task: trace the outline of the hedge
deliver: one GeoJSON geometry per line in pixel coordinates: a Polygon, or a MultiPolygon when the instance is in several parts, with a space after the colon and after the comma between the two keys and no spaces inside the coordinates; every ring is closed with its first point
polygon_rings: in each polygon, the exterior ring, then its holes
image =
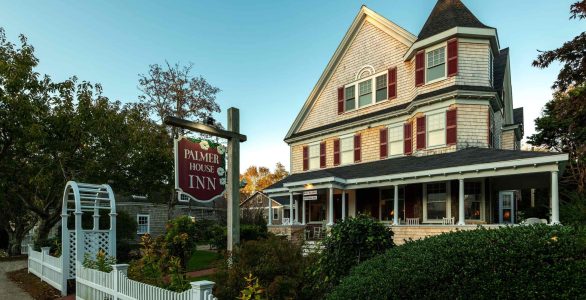
{"type": "Polygon", "coordinates": [[[408,242],[358,266],[329,294],[328,299],[402,299],[406,298],[435,299],[447,298],[457,299],[577,299],[586,295],[586,253],[582,238],[583,234],[570,227],[539,225],[488,229],[480,228],[476,230],[448,233],[418,241],[408,242]]]}

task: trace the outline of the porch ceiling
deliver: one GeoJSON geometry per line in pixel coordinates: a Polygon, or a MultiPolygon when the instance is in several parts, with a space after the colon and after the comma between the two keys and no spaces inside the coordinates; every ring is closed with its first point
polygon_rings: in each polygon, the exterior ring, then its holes
{"type": "Polygon", "coordinates": [[[454,152],[420,157],[408,156],[352,165],[293,174],[265,189],[266,193],[272,194],[301,189],[307,184],[312,184],[316,188],[328,186],[351,188],[359,188],[367,186],[388,185],[390,181],[399,184],[437,180],[438,175],[446,180],[458,178],[485,177],[543,172],[558,170],[558,164],[564,164],[568,159],[568,155],[561,153],[537,152],[480,148],[468,148],[454,152]]]}

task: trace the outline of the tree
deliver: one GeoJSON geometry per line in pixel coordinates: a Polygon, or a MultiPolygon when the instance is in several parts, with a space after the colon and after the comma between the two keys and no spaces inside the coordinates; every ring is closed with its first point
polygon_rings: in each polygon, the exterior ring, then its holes
{"type": "MultiPolygon", "coordinates": [[[[154,114],[161,123],[166,116],[174,116],[179,118],[202,122],[206,121],[215,113],[220,112],[220,108],[216,101],[216,96],[220,89],[209,84],[206,79],[201,76],[192,77],[191,72],[194,66],[191,63],[185,66],[181,66],[178,64],[172,65],[166,62],[164,66],[156,64],[151,65],[147,75],[139,74],[139,88],[142,93],[139,98],[152,114],[154,114]]],[[[171,192],[168,202],[168,218],[171,218],[173,208],[177,202],[173,183],[169,181],[168,188],[171,192]]],[[[169,146],[165,149],[171,156],[173,152],[173,140],[179,137],[180,132],[177,128],[173,128],[169,131],[168,142],[169,146]]],[[[214,125],[220,127],[220,123],[214,125]]]]}
{"type": "MultiPolygon", "coordinates": [[[[565,43],[559,48],[553,50],[541,52],[537,58],[533,63],[533,67],[546,68],[553,62],[558,61],[564,64],[559,74],[557,79],[554,83],[553,88],[561,91],[565,91],[573,86],[586,82],[586,32],[583,32],[572,40],[565,43]]],[[[586,18],[586,0],[582,0],[574,3],[570,9],[571,14],[570,19],[579,19],[581,20],[586,18]]]]}
{"type": "Polygon", "coordinates": [[[281,163],[277,163],[274,172],[272,172],[266,167],[262,167],[252,166],[248,167],[244,173],[240,175],[240,180],[246,180],[246,186],[241,189],[241,199],[246,199],[256,192],[256,191],[260,191],[288,176],[288,173],[285,168],[281,163]]]}
{"type": "MultiPolygon", "coordinates": [[[[532,64],[537,67],[545,68],[555,61],[559,61],[564,64],[553,87],[555,91],[552,100],[547,103],[540,117],[535,120],[537,133],[529,137],[529,143],[538,146],[544,146],[551,150],[569,153],[569,159],[567,170],[562,178],[563,188],[567,190],[576,190],[582,194],[586,188],[586,57],[586,32],[584,32],[571,41],[567,42],[561,47],[554,50],[542,52],[532,64]]],[[[574,2],[570,9],[571,13],[570,19],[586,19],[586,0],[574,2]]]]}

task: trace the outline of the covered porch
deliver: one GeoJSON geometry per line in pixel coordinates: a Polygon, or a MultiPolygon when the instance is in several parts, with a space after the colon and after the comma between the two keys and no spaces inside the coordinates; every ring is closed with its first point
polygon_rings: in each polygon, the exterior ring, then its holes
{"type": "MultiPolygon", "coordinates": [[[[561,166],[567,159],[566,154],[512,151],[472,148],[451,153],[422,157],[404,157],[291,175],[281,182],[264,191],[270,195],[288,196],[290,208],[293,214],[289,223],[281,226],[293,226],[306,228],[303,238],[312,238],[313,232],[325,230],[338,220],[361,214],[366,214],[394,228],[396,244],[410,238],[415,239],[457,229],[473,229],[479,226],[496,227],[507,224],[518,224],[522,219],[531,218],[535,222],[559,223],[558,177],[561,166]]],[[[269,228],[274,226],[269,214],[269,228]]]]}

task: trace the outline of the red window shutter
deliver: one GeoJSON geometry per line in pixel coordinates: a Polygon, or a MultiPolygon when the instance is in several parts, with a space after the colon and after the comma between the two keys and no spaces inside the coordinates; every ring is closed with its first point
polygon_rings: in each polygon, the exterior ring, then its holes
{"type": "Polygon", "coordinates": [[[338,114],[342,114],[344,111],[344,87],[339,87],[338,90],[338,114]]]}
{"type": "Polygon", "coordinates": [[[355,162],[360,162],[361,160],[361,134],[356,134],[354,137],[354,158],[355,162]]]}
{"type": "Polygon", "coordinates": [[[385,127],[380,130],[380,158],[383,159],[387,158],[388,154],[388,128],[385,127]]]}
{"type": "Polygon", "coordinates": [[[447,145],[453,145],[457,143],[457,109],[452,109],[447,111],[446,116],[446,141],[447,145]]]}
{"type": "Polygon", "coordinates": [[[389,100],[394,99],[397,97],[397,69],[398,68],[394,67],[388,70],[388,98],[389,100]]]}
{"type": "Polygon", "coordinates": [[[411,155],[412,153],[412,132],[413,134],[412,127],[412,123],[410,122],[404,124],[404,154],[407,155],[411,155]]]}
{"type": "Polygon", "coordinates": [[[303,170],[306,171],[309,169],[309,150],[308,146],[304,146],[303,149],[303,170]]]}
{"type": "Polygon", "coordinates": [[[335,141],[334,139],[334,165],[336,166],[340,165],[340,139],[336,139],[335,141]]]}
{"type": "Polygon", "coordinates": [[[325,168],[326,166],[326,142],[321,142],[320,145],[320,168],[325,168]]]}
{"type": "Polygon", "coordinates": [[[424,84],[425,74],[425,51],[421,51],[416,54],[416,58],[415,79],[416,86],[421,86],[424,84]]]}
{"type": "Polygon", "coordinates": [[[416,142],[417,146],[416,149],[418,150],[427,148],[426,147],[426,116],[422,116],[417,118],[416,122],[417,130],[417,137],[416,135],[417,140],[416,142]]]}
{"type": "Polygon", "coordinates": [[[447,46],[447,67],[448,71],[447,72],[449,77],[454,76],[458,74],[458,43],[457,39],[453,39],[448,41],[447,46]]]}

